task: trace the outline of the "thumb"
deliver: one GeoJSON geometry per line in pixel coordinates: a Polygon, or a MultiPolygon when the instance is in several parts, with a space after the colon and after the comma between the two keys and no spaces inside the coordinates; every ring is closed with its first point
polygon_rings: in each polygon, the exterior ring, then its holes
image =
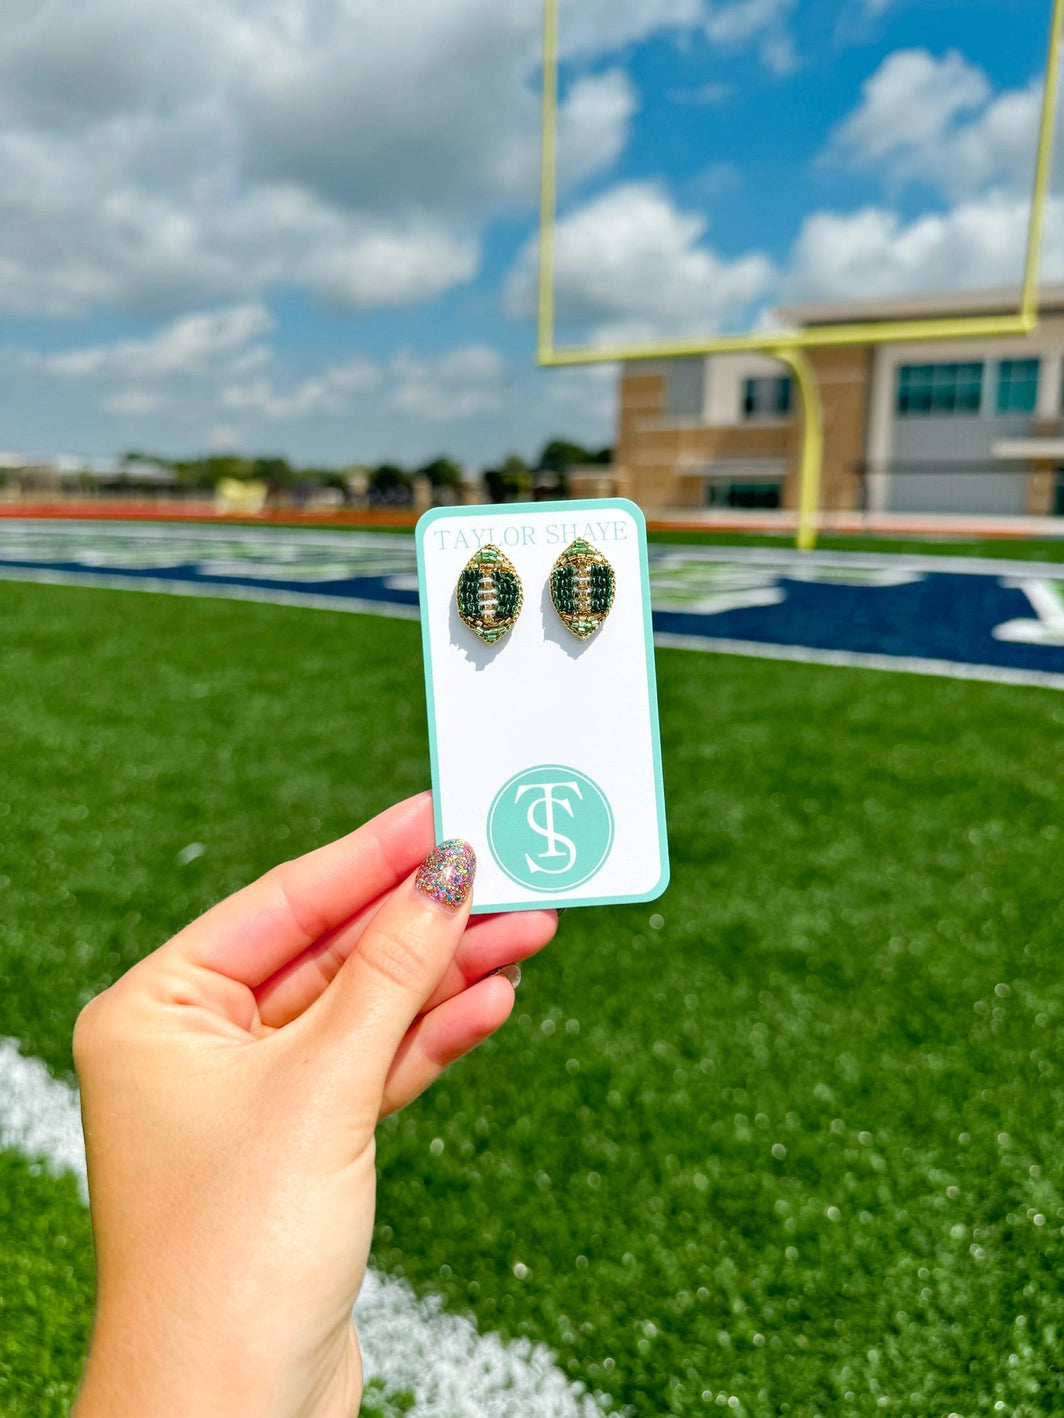
{"type": "Polygon", "coordinates": [[[396,1053],[406,1033],[437,988],[454,957],[468,921],[476,863],[474,849],[462,839],[448,839],[434,848],[411,878],[399,885],[365,929],[359,942],[325,992],[306,1014],[317,1017],[309,1022],[320,1043],[358,1054],[358,1073],[368,1086],[383,1088],[396,1053]]]}

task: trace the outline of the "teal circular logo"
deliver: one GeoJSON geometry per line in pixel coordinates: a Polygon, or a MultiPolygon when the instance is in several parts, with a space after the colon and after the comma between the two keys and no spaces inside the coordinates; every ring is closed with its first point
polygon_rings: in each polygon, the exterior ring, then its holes
{"type": "Polygon", "coordinates": [[[609,856],[614,837],[614,816],[604,792],[585,774],[566,766],[543,765],[517,773],[497,792],[488,814],[487,831],[488,844],[495,861],[509,878],[532,891],[555,893],[576,888],[594,876],[609,856]]]}

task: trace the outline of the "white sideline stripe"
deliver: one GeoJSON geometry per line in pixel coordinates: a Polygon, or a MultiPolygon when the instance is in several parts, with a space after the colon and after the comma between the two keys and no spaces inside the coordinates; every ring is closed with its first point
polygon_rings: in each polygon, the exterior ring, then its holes
{"type": "Polygon", "coordinates": [[[770,548],[754,548],[724,544],[708,545],[673,543],[650,543],[648,550],[651,563],[668,562],[672,553],[682,560],[700,560],[712,562],[742,562],[774,568],[792,566],[799,569],[817,565],[840,569],[908,570],[924,573],[955,574],[1000,577],[1008,575],[1023,579],[1037,577],[1064,581],[1064,562],[1044,562],[945,554],[835,551],[825,550],[800,551],[792,547],[770,548]]]}
{"type": "Polygon", "coordinates": [[[1030,686],[1064,690],[1064,674],[935,659],[827,649],[657,632],[653,640],[658,647],[697,650],[767,659],[898,672],[1001,684],[1030,686]]]}
{"type": "MultiPolygon", "coordinates": [[[[600,1418],[611,1411],[607,1399],[568,1379],[557,1366],[555,1354],[545,1345],[524,1339],[505,1341],[495,1334],[480,1335],[470,1318],[445,1311],[442,1296],[419,1299],[405,1281],[369,1270],[354,1310],[368,1378],[382,1381],[386,1393],[413,1392],[416,1401],[411,1418],[509,1418],[521,1414],[535,1414],[537,1418],[600,1418]]],[[[0,1038],[0,1147],[46,1163],[54,1173],[72,1173],[77,1179],[83,1200],[87,1200],[86,1166],[77,1088],[54,1078],[40,1060],[20,1054],[16,1040],[0,1038]]]]}
{"type": "Polygon", "coordinates": [[[9,566],[0,562],[0,580],[26,581],[58,585],[80,585],[89,587],[252,601],[416,620],[420,618],[419,607],[376,600],[289,591],[250,585],[185,581],[160,577],[123,576],[104,573],[59,571],[49,568],[29,568],[9,566]]]}
{"type": "Polygon", "coordinates": [[[53,540],[76,540],[79,532],[99,532],[132,541],[158,541],[166,543],[177,537],[209,543],[243,540],[272,548],[307,544],[335,549],[359,546],[384,548],[413,541],[413,534],[377,532],[358,529],[288,526],[282,524],[204,523],[183,520],[159,521],[6,517],[0,520],[0,538],[7,527],[17,531],[27,530],[51,536],[53,540]]]}

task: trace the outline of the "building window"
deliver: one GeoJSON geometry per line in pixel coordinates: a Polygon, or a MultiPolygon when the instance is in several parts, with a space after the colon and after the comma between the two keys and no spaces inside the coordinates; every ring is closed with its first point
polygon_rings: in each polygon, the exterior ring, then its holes
{"type": "Polygon", "coordinates": [[[980,362],[908,365],[899,366],[896,409],[899,416],[978,414],[981,408],[984,364],[980,362]]]}
{"type": "Polygon", "coordinates": [[[1031,413],[1036,409],[1040,361],[1036,359],[1002,360],[998,368],[997,410],[999,414],[1016,413],[1031,413]]]}
{"type": "Polygon", "coordinates": [[[745,378],[743,386],[743,416],[747,419],[787,417],[791,409],[791,378],[787,376],[745,378]]]}
{"type": "Polygon", "coordinates": [[[709,506],[749,509],[778,509],[781,504],[781,488],[778,482],[755,483],[751,482],[715,482],[709,484],[707,502],[709,506]]]}

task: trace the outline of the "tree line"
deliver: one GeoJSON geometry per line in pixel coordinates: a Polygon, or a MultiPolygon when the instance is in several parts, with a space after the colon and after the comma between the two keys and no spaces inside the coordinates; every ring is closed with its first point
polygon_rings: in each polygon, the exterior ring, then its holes
{"type": "MultiPolygon", "coordinates": [[[[149,466],[169,471],[180,486],[190,491],[212,492],[225,478],[266,483],[271,492],[298,501],[325,487],[335,489],[347,500],[357,497],[375,505],[403,506],[413,502],[416,479],[427,478],[436,501],[450,500],[466,480],[465,471],[456,460],[442,455],[414,468],[392,462],[336,468],[294,465],[283,456],[245,456],[233,453],[215,454],[189,459],[170,459],[142,450],[128,450],[120,461],[129,471],[131,483],[136,481],[137,469],[149,466]]],[[[537,495],[567,495],[567,474],[572,467],[612,464],[612,447],[592,449],[566,439],[553,439],[545,443],[537,459],[530,462],[514,452],[480,475],[489,499],[494,502],[529,500],[537,495]]]]}

